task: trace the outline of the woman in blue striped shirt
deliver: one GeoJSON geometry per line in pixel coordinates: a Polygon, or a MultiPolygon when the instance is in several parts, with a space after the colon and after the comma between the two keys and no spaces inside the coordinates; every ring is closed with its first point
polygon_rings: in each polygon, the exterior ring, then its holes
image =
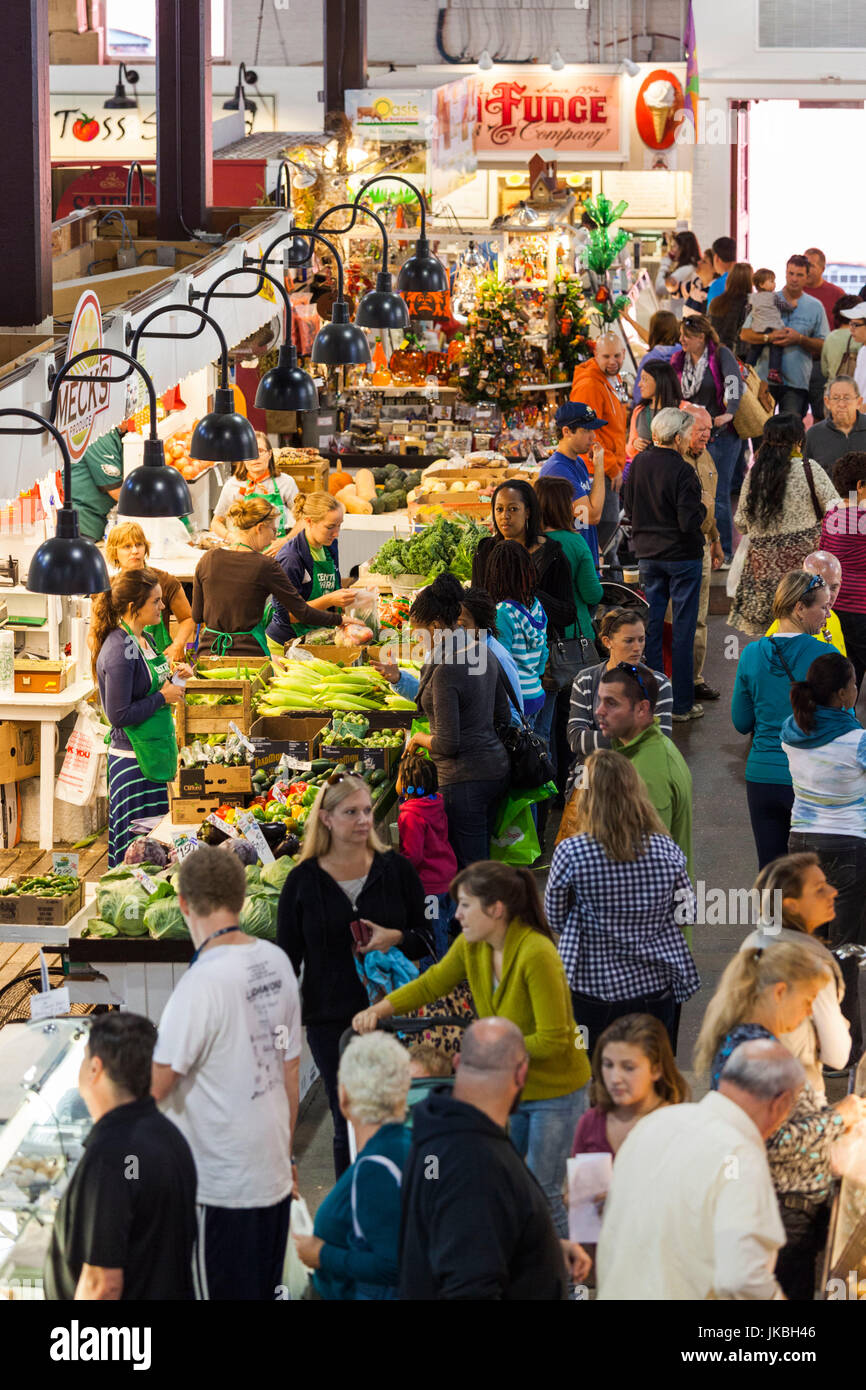
{"type": "Polygon", "coordinates": [[[546,693],[540,680],[547,661],[547,620],[544,610],[535,595],[536,570],[528,551],[516,542],[504,539],[490,552],[484,584],[496,606],[496,617],[499,640],[511,656],[518,670],[526,718],[533,725],[544,707],[546,693]]]}

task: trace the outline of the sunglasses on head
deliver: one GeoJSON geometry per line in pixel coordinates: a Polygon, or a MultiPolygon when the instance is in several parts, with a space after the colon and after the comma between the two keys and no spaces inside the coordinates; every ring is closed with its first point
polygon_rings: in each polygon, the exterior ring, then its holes
{"type": "Polygon", "coordinates": [[[803,597],[811,593],[816,589],[820,587],[825,587],[825,581],[822,576],[818,574],[814,574],[811,578],[804,592],[803,597]]]}
{"type": "Polygon", "coordinates": [[[333,774],[329,777],[326,785],[331,786],[335,786],[344,780],[353,779],[360,781],[365,785],[363,777],[356,773],[352,772],[342,772],[333,774]]]}
{"type": "Polygon", "coordinates": [[[651,703],[650,695],[640,674],[638,667],[624,661],[617,663],[617,668],[629,673],[634,677],[643,693],[644,698],[651,703]]]}

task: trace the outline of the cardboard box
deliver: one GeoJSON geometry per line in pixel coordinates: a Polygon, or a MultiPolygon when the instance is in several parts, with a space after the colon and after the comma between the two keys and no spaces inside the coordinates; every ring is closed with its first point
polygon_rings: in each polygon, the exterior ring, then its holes
{"type": "Polygon", "coordinates": [[[343,666],[351,666],[360,663],[361,649],[341,646],[323,644],[319,645],[298,643],[297,647],[293,647],[286,655],[291,656],[293,650],[303,652],[319,659],[343,666]]]}
{"type": "Polygon", "coordinates": [[[197,797],[179,797],[172,794],[169,799],[169,816],[172,823],[180,825],[193,825],[197,826],[221,805],[243,805],[244,796],[228,794],[223,796],[197,797]]]}
{"type": "Polygon", "coordinates": [[[19,781],[38,775],[40,768],[40,731],[38,723],[22,723],[7,721],[0,724],[0,784],[19,781]]]}
{"type": "Polygon", "coordinates": [[[63,926],[83,907],[83,884],[80,883],[77,889],[61,897],[41,897],[34,895],[7,897],[0,897],[0,923],[39,926],[54,925],[63,926]]]}
{"type": "Polygon", "coordinates": [[[93,31],[81,32],[57,32],[49,34],[49,64],[54,65],[98,65],[101,61],[101,33],[93,31]]]}
{"type": "Polygon", "coordinates": [[[14,662],[14,693],[31,694],[56,694],[62,692],[74,678],[74,666],[61,661],[30,661],[17,658],[14,662]]]}
{"type": "MultiPolygon", "coordinates": [[[[397,766],[405,748],[405,735],[399,747],[361,748],[334,743],[327,744],[320,740],[318,757],[337,763],[344,762],[351,768],[356,762],[361,761],[364,765],[365,770],[383,769],[389,773],[397,766]]],[[[398,728],[396,723],[384,726],[398,728]]]]}
{"type": "Polygon", "coordinates": [[[253,755],[253,770],[263,768],[267,770],[275,766],[283,754],[305,761],[312,761],[320,756],[318,750],[321,732],[330,722],[329,717],[318,714],[307,716],[280,716],[262,717],[254,721],[250,733],[251,738],[267,740],[269,744],[253,755]]]}
{"type": "Polygon", "coordinates": [[[252,794],[251,771],[249,765],[228,767],[217,764],[191,768],[179,767],[176,781],[172,786],[177,788],[176,795],[183,797],[198,797],[229,794],[239,795],[252,794]]]}
{"type": "Polygon", "coordinates": [[[89,26],[88,4],[86,0],[48,0],[48,26],[49,34],[60,33],[78,34],[87,30],[89,26]]]}

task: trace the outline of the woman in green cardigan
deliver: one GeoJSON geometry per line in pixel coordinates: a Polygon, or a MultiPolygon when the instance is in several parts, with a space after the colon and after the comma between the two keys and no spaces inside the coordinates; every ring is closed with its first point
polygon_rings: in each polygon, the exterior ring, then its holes
{"type": "Polygon", "coordinates": [[[462,929],[444,958],[412,982],[355,1016],[352,1027],[359,1033],[373,1031],[381,1019],[402,1015],[449,994],[461,981],[468,980],[478,1017],[500,1016],[512,1020],[522,1031],[531,1063],[521,1101],[511,1119],[511,1139],[546,1193],[559,1235],[567,1237],[567,1219],[562,1195],[568,1155],[575,1127],[586,1106],[590,1067],[583,1040],[574,1020],[569,990],[560,956],[547,923],[531,870],[483,860],[464,869],[454,880],[450,890],[457,903],[456,918],[462,929]]]}

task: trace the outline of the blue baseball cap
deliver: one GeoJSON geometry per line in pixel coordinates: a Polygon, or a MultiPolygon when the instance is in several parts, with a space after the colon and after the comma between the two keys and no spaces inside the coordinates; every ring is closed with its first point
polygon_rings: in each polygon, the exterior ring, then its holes
{"type": "Polygon", "coordinates": [[[578,401],[567,401],[557,409],[555,416],[555,423],[560,429],[564,426],[571,428],[580,427],[591,430],[599,429],[607,425],[608,421],[597,416],[590,406],[578,401]]]}

